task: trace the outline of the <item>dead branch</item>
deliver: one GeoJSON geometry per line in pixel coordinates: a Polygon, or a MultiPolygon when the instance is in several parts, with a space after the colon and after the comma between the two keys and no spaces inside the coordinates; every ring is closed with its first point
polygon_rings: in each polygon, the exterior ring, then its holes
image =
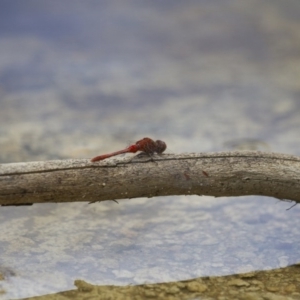
{"type": "Polygon", "coordinates": [[[0,164],[0,205],[18,205],[32,203],[59,202],[98,201],[143,197],[151,197],[171,195],[208,195],[217,197],[226,196],[261,195],[292,200],[300,203],[300,157],[274,153],[245,151],[239,152],[202,153],[196,154],[167,155],[157,156],[153,159],[143,156],[137,156],[132,159],[123,159],[118,158],[92,163],[86,159],[0,164]]]}

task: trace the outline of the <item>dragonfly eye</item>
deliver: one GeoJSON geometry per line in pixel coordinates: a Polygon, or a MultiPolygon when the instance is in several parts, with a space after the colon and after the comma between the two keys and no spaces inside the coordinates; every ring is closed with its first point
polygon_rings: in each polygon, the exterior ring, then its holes
{"type": "Polygon", "coordinates": [[[157,140],[156,143],[156,152],[159,154],[163,153],[166,149],[167,147],[166,143],[160,140],[157,140]]]}

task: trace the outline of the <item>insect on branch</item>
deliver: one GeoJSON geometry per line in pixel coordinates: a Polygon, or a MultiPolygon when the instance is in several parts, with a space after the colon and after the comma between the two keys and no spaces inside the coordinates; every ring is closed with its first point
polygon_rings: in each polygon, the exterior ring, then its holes
{"type": "Polygon", "coordinates": [[[130,161],[118,158],[96,162],[84,159],[2,164],[0,166],[0,205],[20,205],[34,203],[63,202],[86,202],[172,195],[206,195],[218,197],[228,196],[261,195],[292,200],[300,204],[300,158],[296,156],[265,152],[249,151],[237,152],[232,152],[181,154],[176,155],[164,154],[153,156],[154,164],[144,160],[140,156],[136,156],[130,161]]]}

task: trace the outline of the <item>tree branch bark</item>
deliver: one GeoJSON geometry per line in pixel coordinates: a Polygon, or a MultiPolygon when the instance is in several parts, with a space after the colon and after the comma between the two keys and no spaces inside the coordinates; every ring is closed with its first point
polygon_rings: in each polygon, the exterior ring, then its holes
{"type": "Polygon", "coordinates": [[[0,164],[0,205],[19,205],[33,203],[60,202],[99,201],[141,197],[151,197],[171,195],[208,195],[217,197],[226,196],[261,195],[292,200],[300,203],[300,157],[282,154],[247,151],[241,152],[228,152],[170,155],[156,156],[152,159],[140,155],[130,159],[122,159],[118,158],[92,163],[86,159],[0,164]]]}

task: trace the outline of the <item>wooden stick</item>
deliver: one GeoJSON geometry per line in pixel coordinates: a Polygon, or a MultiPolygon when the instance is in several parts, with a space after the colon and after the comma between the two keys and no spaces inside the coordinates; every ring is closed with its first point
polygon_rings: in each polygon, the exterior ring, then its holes
{"type": "Polygon", "coordinates": [[[86,159],[52,161],[0,164],[0,205],[19,205],[31,203],[62,202],[71,202],[86,201],[90,202],[141,197],[151,197],[171,195],[208,195],[217,197],[226,196],[261,195],[292,200],[300,203],[300,157],[282,154],[247,151],[241,152],[228,152],[170,155],[165,154],[151,158],[139,155],[131,159],[125,159],[116,158],[93,163],[86,159]]]}

